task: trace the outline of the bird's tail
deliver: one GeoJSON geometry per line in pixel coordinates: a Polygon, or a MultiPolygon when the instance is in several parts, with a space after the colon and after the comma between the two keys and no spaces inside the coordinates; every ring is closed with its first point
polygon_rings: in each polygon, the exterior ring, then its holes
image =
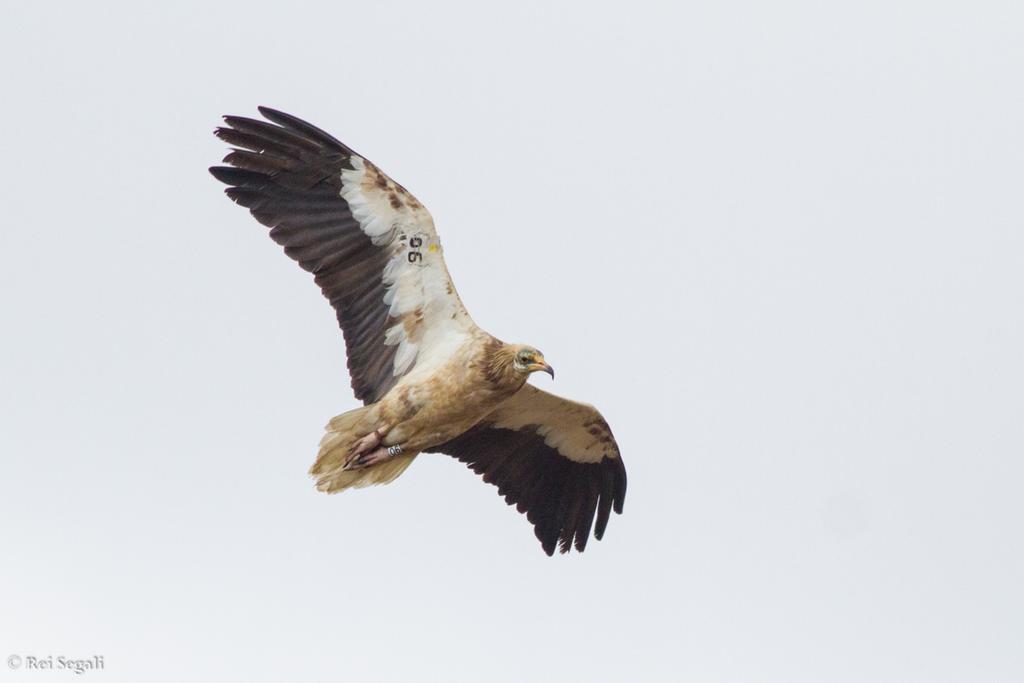
{"type": "Polygon", "coordinates": [[[415,457],[415,453],[399,455],[371,466],[358,469],[343,469],[353,443],[373,431],[378,425],[377,406],[372,405],[347,412],[332,418],[321,441],[317,458],[309,473],[316,478],[317,490],[329,493],[335,493],[351,488],[359,488],[372,485],[389,483],[405,471],[415,457]]]}

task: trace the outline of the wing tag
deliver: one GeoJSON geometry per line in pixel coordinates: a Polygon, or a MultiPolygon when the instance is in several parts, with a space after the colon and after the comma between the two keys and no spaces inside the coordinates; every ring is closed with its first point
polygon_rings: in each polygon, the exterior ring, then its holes
{"type": "Polygon", "coordinates": [[[429,236],[423,233],[418,233],[409,237],[408,244],[408,250],[406,253],[406,257],[409,263],[416,264],[421,266],[425,265],[423,258],[423,251],[426,250],[432,253],[438,250],[437,245],[431,242],[429,236]]]}

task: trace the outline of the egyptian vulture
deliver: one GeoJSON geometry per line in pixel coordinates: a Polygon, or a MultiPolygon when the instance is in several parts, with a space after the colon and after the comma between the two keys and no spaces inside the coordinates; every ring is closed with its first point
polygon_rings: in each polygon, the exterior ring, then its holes
{"type": "Polygon", "coordinates": [[[329,134],[291,115],[261,107],[265,121],[227,115],[215,134],[234,148],[211,173],[227,186],[226,195],[250,211],[288,255],[311,274],[334,309],[346,343],[352,389],[365,406],[330,419],[311,473],[319,490],[329,493],[395,480],[420,452],[443,452],[465,463],[530,520],[546,554],[585,549],[591,530],[601,540],[612,510],[622,513],[627,475],[615,440],[606,421],[594,407],[552,395],[525,383],[532,372],[555,374],[539,350],[530,346],[504,343],[475,325],[455,290],[443,258],[443,250],[431,216],[418,200],[374,165],[329,134]]]}

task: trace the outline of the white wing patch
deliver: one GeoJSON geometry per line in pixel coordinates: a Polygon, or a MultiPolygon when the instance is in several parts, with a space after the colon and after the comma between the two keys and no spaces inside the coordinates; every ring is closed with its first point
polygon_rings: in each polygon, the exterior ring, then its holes
{"type": "Polygon", "coordinates": [[[455,291],[443,259],[443,251],[430,214],[413,196],[391,180],[371,163],[353,154],[351,161],[353,168],[342,171],[342,188],[340,193],[363,231],[376,246],[389,250],[391,256],[381,275],[387,291],[381,304],[388,307],[389,316],[396,322],[385,332],[385,345],[398,347],[394,357],[394,376],[404,375],[418,364],[428,367],[443,362],[469,337],[475,327],[455,291]]]}

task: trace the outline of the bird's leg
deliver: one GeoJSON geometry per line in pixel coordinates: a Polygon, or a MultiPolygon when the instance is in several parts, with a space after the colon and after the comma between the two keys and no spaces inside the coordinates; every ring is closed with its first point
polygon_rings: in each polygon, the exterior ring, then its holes
{"type": "Polygon", "coordinates": [[[347,469],[354,459],[366,453],[371,451],[379,446],[384,435],[390,430],[390,425],[377,428],[357,441],[350,447],[348,456],[345,465],[347,469]]]}
{"type": "Polygon", "coordinates": [[[381,446],[370,452],[361,454],[354,457],[349,460],[344,469],[354,469],[366,467],[385,461],[402,454],[403,450],[401,446],[396,444],[391,446],[381,446]]]}

